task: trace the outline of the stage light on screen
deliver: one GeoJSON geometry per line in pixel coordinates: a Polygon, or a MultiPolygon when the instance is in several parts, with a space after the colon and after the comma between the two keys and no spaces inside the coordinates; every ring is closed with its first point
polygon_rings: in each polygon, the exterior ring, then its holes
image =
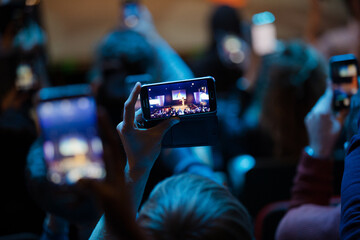
{"type": "Polygon", "coordinates": [[[65,114],[71,114],[73,112],[73,108],[72,103],[68,100],[62,100],[60,104],[61,111],[65,114]]]}
{"type": "Polygon", "coordinates": [[[43,149],[44,147],[44,153],[47,159],[53,159],[55,155],[55,151],[53,143],[49,141],[46,141],[44,144],[43,149]]]}
{"type": "Polygon", "coordinates": [[[49,102],[47,103],[42,104],[40,109],[41,115],[46,116],[47,116],[51,115],[54,109],[53,104],[49,102]]]}
{"type": "Polygon", "coordinates": [[[80,109],[86,109],[90,107],[90,102],[88,98],[80,98],[78,101],[78,105],[80,109]]]}
{"type": "Polygon", "coordinates": [[[160,105],[160,99],[150,99],[149,101],[150,105],[160,105]]]}
{"type": "Polygon", "coordinates": [[[356,76],[357,74],[357,72],[356,65],[352,64],[349,65],[340,67],[339,70],[339,76],[342,77],[349,77],[356,76]]]}
{"type": "Polygon", "coordinates": [[[94,153],[99,154],[101,154],[103,151],[103,147],[102,142],[100,138],[96,137],[97,138],[92,139],[91,144],[92,149],[94,153]]]}
{"type": "Polygon", "coordinates": [[[200,97],[200,101],[208,101],[209,99],[209,95],[205,93],[201,93],[200,97]]]}
{"type": "Polygon", "coordinates": [[[57,184],[59,184],[61,181],[61,176],[60,174],[55,172],[56,173],[51,173],[50,176],[51,181],[57,184]]]}
{"type": "Polygon", "coordinates": [[[71,137],[66,137],[61,139],[59,145],[59,150],[62,155],[65,156],[83,155],[87,153],[89,149],[86,141],[87,140],[80,136],[73,136],[71,137]]]}
{"type": "Polygon", "coordinates": [[[173,90],[172,93],[172,100],[179,100],[186,99],[186,90],[180,89],[182,90],[173,90]]]}

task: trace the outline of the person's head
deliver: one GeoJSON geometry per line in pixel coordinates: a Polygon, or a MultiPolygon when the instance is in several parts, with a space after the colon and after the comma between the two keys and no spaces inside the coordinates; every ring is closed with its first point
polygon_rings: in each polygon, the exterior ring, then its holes
{"type": "Polygon", "coordinates": [[[196,239],[240,239],[253,239],[252,234],[252,227],[249,215],[243,205],[226,189],[222,186],[206,178],[200,176],[188,174],[184,174],[171,177],[158,184],[154,189],[140,211],[138,221],[145,230],[148,235],[157,240],[196,239]]]}
{"type": "Polygon", "coordinates": [[[210,21],[210,25],[211,33],[213,39],[216,40],[219,36],[227,34],[232,34],[237,36],[242,37],[241,26],[241,19],[239,14],[236,9],[229,6],[224,5],[216,8],[212,14],[210,21]]]}
{"type": "Polygon", "coordinates": [[[117,30],[107,35],[100,44],[97,55],[98,55],[99,66],[104,79],[112,72],[118,72],[125,76],[129,75],[146,74],[144,73],[152,74],[154,66],[154,51],[152,47],[142,35],[134,31],[126,29],[128,30],[117,30]]]}
{"type": "Polygon", "coordinates": [[[307,136],[303,119],[324,92],[326,87],[326,64],[314,49],[301,42],[294,41],[286,43],[282,52],[269,58],[268,83],[263,102],[261,117],[261,124],[269,133],[274,141],[274,153],[276,157],[297,157],[300,153],[302,148],[306,146],[307,142],[307,136]]]}
{"type": "MultiPolygon", "coordinates": [[[[150,78],[155,79],[156,77],[155,60],[154,51],[152,47],[143,36],[136,32],[131,30],[117,30],[104,37],[98,49],[96,67],[94,71],[101,85],[100,86],[98,94],[98,102],[106,108],[112,118],[115,125],[121,121],[121,109],[131,89],[136,82],[132,83],[127,83],[126,78],[131,75],[136,75],[149,74],[146,76],[151,76],[150,78]]],[[[143,82],[143,79],[137,80],[143,82]]]]}

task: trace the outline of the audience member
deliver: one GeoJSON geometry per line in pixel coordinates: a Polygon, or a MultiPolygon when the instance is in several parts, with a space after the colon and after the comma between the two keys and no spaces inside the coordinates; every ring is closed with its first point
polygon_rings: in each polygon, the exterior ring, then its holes
{"type": "Polygon", "coordinates": [[[217,80],[216,84],[218,93],[227,93],[235,87],[238,79],[244,76],[244,72],[249,63],[249,45],[250,44],[241,39],[245,39],[246,32],[243,28],[241,21],[242,21],[241,17],[236,9],[229,6],[217,6],[214,10],[209,21],[210,37],[209,36],[210,43],[206,53],[199,60],[195,61],[190,65],[196,77],[208,76],[208,75],[212,76],[217,80]],[[230,58],[226,52],[226,51],[233,52],[230,58]]]}
{"type": "Polygon", "coordinates": [[[266,83],[267,89],[262,104],[260,125],[271,138],[273,143],[272,153],[275,158],[285,158],[298,157],[303,147],[307,145],[307,136],[303,119],[324,92],[326,85],[326,67],[325,63],[315,50],[303,43],[299,42],[290,42],[285,44],[283,51],[272,58],[268,74],[270,80],[266,83]]]}
{"type": "MultiPolygon", "coordinates": [[[[330,200],[333,190],[333,161],[332,154],[336,142],[340,134],[347,110],[342,111],[335,116],[332,109],[333,95],[332,89],[328,88],[325,93],[305,118],[305,123],[309,139],[309,146],[305,148],[301,156],[293,186],[290,209],[283,218],[277,229],[277,239],[340,239],[339,231],[340,219],[340,205],[336,206],[330,206],[330,200]]],[[[352,107],[353,111],[359,112],[357,108],[352,107]]],[[[353,102],[359,99],[354,99],[353,102]]]]}
{"type": "MultiPolygon", "coordinates": [[[[261,69],[258,76],[264,79],[256,84],[256,93],[248,110],[232,124],[233,128],[226,131],[224,127],[222,134],[225,138],[221,139],[223,155],[228,159],[240,154],[249,154],[257,158],[267,159],[271,158],[279,160],[290,159],[298,159],[302,148],[307,145],[307,137],[303,120],[305,116],[310,110],[325,90],[326,81],[325,63],[315,50],[302,42],[295,41],[285,42],[281,51],[275,54],[267,56],[263,61],[261,69]]],[[[236,109],[227,109],[227,111],[236,111],[236,109]]]]}

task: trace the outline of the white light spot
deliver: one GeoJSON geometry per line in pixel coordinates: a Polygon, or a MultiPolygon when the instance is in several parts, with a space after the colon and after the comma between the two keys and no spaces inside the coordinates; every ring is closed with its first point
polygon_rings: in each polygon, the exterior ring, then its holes
{"type": "Polygon", "coordinates": [[[89,99],[85,98],[80,98],[78,101],[78,105],[80,109],[88,109],[90,107],[90,103],[89,99]]]}

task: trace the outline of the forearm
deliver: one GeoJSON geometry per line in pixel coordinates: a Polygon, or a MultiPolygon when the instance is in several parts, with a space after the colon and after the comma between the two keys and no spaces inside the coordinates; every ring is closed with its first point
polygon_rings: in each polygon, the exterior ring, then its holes
{"type": "Polygon", "coordinates": [[[127,184],[126,184],[131,194],[132,200],[133,202],[134,212],[137,213],[139,209],[143,196],[143,195],[147,181],[149,177],[151,169],[151,167],[147,168],[135,169],[130,169],[127,165],[126,170],[126,178],[127,184]]]}
{"type": "Polygon", "coordinates": [[[291,207],[295,207],[306,204],[328,205],[331,197],[333,188],[332,185],[333,177],[332,173],[333,169],[333,161],[328,159],[320,159],[314,158],[310,156],[304,151],[302,154],[297,170],[297,173],[294,180],[294,185],[292,189],[291,207]]]}
{"type": "Polygon", "coordinates": [[[360,239],[360,230],[359,226],[360,222],[360,180],[360,135],[356,134],[352,139],[348,153],[345,159],[345,164],[342,184],[341,195],[341,224],[340,228],[341,234],[341,239],[360,239]]]}

